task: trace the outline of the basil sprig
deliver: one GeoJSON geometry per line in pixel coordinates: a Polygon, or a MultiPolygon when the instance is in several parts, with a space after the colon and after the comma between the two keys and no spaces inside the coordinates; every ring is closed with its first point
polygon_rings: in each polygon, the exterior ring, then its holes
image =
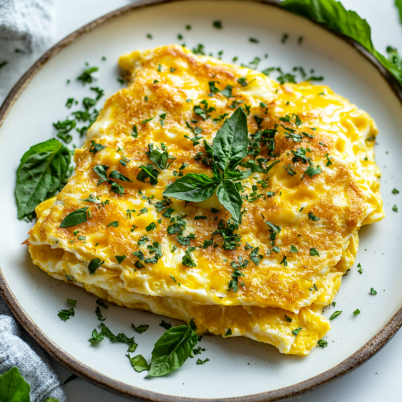
{"type": "Polygon", "coordinates": [[[279,4],[287,10],[301,16],[312,20],[327,27],[331,30],[353,39],[361,45],[373,55],[396,79],[402,86],[402,73],[401,66],[393,62],[392,56],[389,60],[383,55],[376,50],[372,42],[371,35],[371,29],[367,21],[359,16],[356,12],[345,9],[341,2],[333,0],[285,0],[279,4]]]}
{"type": "Polygon", "coordinates": [[[217,196],[220,202],[231,214],[237,223],[239,222],[241,214],[240,213],[243,201],[234,181],[243,180],[251,175],[252,171],[241,171],[236,168],[248,153],[248,137],[247,118],[242,108],[239,107],[230,118],[226,120],[221,128],[217,133],[212,145],[213,163],[212,169],[213,177],[209,177],[204,174],[190,173],[178,179],[173,183],[167,187],[163,194],[164,196],[178,199],[186,201],[199,202],[203,201],[209,198],[217,191],[217,196]]]}
{"type": "Polygon", "coordinates": [[[69,167],[71,160],[71,156],[69,150],[58,141],[54,139],[49,140],[32,146],[22,157],[17,172],[17,178],[15,192],[19,219],[26,217],[32,219],[35,215],[35,207],[43,201],[54,196],[64,185],[69,175],[69,167]]]}
{"type": "Polygon", "coordinates": [[[163,376],[172,373],[181,367],[191,354],[198,341],[198,336],[193,328],[195,325],[191,323],[188,325],[183,325],[171,328],[165,332],[159,340],[155,344],[152,353],[152,358],[149,372],[146,378],[163,376]]]}

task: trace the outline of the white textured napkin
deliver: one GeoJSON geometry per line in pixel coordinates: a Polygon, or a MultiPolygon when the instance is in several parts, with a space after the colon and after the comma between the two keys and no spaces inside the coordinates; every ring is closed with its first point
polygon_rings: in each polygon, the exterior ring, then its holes
{"type": "Polygon", "coordinates": [[[9,92],[18,80],[33,63],[49,46],[52,43],[54,34],[54,24],[55,4],[55,0],[0,0],[0,67],[5,61],[7,64],[0,68],[0,106],[9,92]]]}
{"type": "MultiPolygon", "coordinates": [[[[49,46],[53,42],[54,28],[54,11],[55,7],[54,0],[0,0],[0,66],[4,65],[0,68],[0,106],[10,90],[22,75],[49,46]]],[[[18,324],[0,295],[0,376],[14,366],[18,367],[21,374],[31,387],[31,402],[42,402],[46,398],[52,397],[57,399],[61,402],[66,402],[66,397],[59,380],[43,350],[36,344],[18,324]]]]}

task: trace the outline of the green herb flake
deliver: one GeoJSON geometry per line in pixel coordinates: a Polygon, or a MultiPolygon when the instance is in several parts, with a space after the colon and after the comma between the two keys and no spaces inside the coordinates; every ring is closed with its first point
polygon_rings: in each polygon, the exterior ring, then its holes
{"type": "Polygon", "coordinates": [[[60,228],[65,228],[78,225],[82,223],[87,222],[87,215],[86,211],[88,210],[88,207],[84,207],[76,210],[70,213],[64,217],[60,225],[60,228]]]}
{"type": "Polygon", "coordinates": [[[109,227],[119,227],[119,221],[114,221],[110,223],[106,226],[109,227]]]}
{"type": "Polygon", "coordinates": [[[149,327],[149,325],[143,324],[139,326],[135,326],[132,322],[132,327],[137,333],[141,334],[145,332],[149,327]]]}
{"type": "Polygon", "coordinates": [[[377,295],[377,291],[375,291],[372,287],[370,290],[370,293],[368,294],[373,295],[377,295]]]}
{"type": "Polygon", "coordinates": [[[148,232],[153,230],[158,226],[154,223],[156,222],[152,222],[146,227],[146,231],[148,232]]]}
{"type": "Polygon", "coordinates": [[[330,316],[329,320],[332,320],[339,316],[342,312],[343,311],[336,311],[330,316]]]}
{"type": "Polygon", "coordinates": [[[318,341],[317,344],[319,346],[324,349],[324,348],[328,346],[328,342],[324,340],[323,341],[322,339],[318,341]]]}
{"type": "Polygon", "coordinates": [[[127,352],[126,356],[129,360],[131,365],[136,372],[141,372],[145,370],[149,370],[150,368],[150,366],[142,355],[138,355],[134,357],[131,357],[127,352]]]}
{"type": "Polygon", "coordinates": [[[126,259],[126,255],[122,255],[120,256],[116,255],[115,257],[118,263],[120,264],[126,259]]]}
{"type": "Polygon", "coordinates": [[[313,221],[318,221],[321,219],[319,218],[312,213],[310,213],[312,212],[308,213],[308,218],[313,221]]]}
{"type": "Polygon", "coordinates": [[[360,314],[360,310],[358,309],[356,309],[353,313],[354,317],[355,316],[360,314]]]}
{"type": "Polygon", "coordinates": [[[96,304],[97,304],[102,307],[106,309],[109,309],[109,305],[104,300],[99,298],[99,299],[96,300],[96,304]]]}
{"type": "Polygon", "coordinates": [[[293,330],[292,329],[292,334],[296,336],[299,334],[302,329],[302,327],[299,327],[297,328],[293,330]]]}
{"type": "Polygon", "coordinates": [[[94,78],[92,75],[93,73],[98,71],[100,69],[97,67],[90,67],[86,69],[85,69],[83,73],[78,77],[77,76],[77,80],[82,82],[85,86],[86,83],[92,83],[94,79],[94,78]]]}
{"type": "Polygon", "coordinates": [[[208,358],[204,359],[206,360],[201,360],[199,357],[196,362],[197,365],[202,365],[209,361],[211,360],[208,358]]]}
{"type": "Polygon", "coordinates": [[[63,321],[66,321],[71,317],[75,315],[74,309],[72,308],[68,309],[67,311],[67,309],[59,311],[58,314],[59,318],[63,321]]]}
{"type": "Polygon", "coordinates": [[[306,174],[311,178],[315,175],[316,175],[322,172],[322,171],[318,164],[316,168],[313,168],[313,166],[310,166],[306,169],[305,174],[306,174]]]}
{"type": "Polygon", "coordinates": [[[298,249],[293,245],[291,245],[290,248],[290,252],[295,253],[299,252],[298,251],[298,249]]]}
{"type": "Polygon", "coordinates": [[[96,258],[91,260],[88,266],[88,271],[89,269],[90,274],[94,274],[95,272],[105,261],[102,261],[98,258],[96,258]]]}
{"type": "Polygon", "coordinates": [[[284,316],[285,320],[285,321],[290,322],[294,321],[293,320],[293,319],[289,317],[289,316],[285,314],[284,316]]]}

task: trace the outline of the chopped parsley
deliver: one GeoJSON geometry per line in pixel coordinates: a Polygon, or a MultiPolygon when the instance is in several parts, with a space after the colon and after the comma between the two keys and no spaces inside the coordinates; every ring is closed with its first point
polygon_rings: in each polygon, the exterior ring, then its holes
{"type": "Polygon", "coordinates": [[[342,312],[343,311],[336,311],[330,316],[329,320],[332,320],[339,316],[342,312]]]}

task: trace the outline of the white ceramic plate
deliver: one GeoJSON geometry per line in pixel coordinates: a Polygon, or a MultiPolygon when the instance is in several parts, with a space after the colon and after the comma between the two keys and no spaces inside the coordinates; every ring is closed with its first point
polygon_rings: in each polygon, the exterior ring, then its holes
{"type": "MultiPolygon", "coordinates": [[[[354,45],[311,22],[293,15],[272,4],[244,1],[189,1],[175,2],[137,3],[103,18],[72,35],[46,54],[27,74],[15,88],[0,112],[0,191],[1,197],[0,220],[0,259],[3,295],[23,325],[45,349],[76,373],[108,389],[124,395],[157,400],[175,400],[179,397],[208,399],[233,398],[250,401],[279,399],[303,392],[350,370],[379,350],[401,325],[402,292],[399,285],[402,281],[399,255],[401,230],[402,196],[390,193],[394,187],[402,190],[402,177],[399,173],[402,150],[402,110],[399,90],[388,76],[371,61],[354,45]],[[202,366],[194,364],[196,359],[189,359],[181,370],[167,377],[145,380],[144,375],[134,372],[125,356],[126,344],[113,344],[106,340],[96,347],[91,347],[88,340],[98,323],[94,310],[96,298],[82,290],[51,278],[32,263],[26,246],[21,245],[32,225],[18,220],[14,196],[15,174],[21,155],[32,145],[56,136],[51,122],[65,119],[70,111],[64,106],[68,97],[81,98],[94,95],[75,78],[82,72],[85,61],[100,68],[97,85],[106,90],[106,98],[119,89],[117,59],[120,54],[137,49],[143,49],[175,43],[184,43],[191,49],[201,42],[214,55],[223,50],[223,59],[230,62],[235,55],[246,64],[257,56],[261,58],[260,68],[281,66],[286,73],[297,65],[325,77],[324,83],[369,113],[377,122],[380,132],[376,149],[376,161],[383,172],[382,190],[387,218],[360,231],[360,248],[356,262],[362,264],[363,274],[352,268],[349,276],[344,278],[340,291],[336,298],[336,309],[344,312],[332,324],[332,329],[325,338],[329,344],[327,349],[315,348],[308,357],[283,356],[274,347],[243,338],[224,339],[212,336],[205,336],[200,345],[208,350],[201,356],[211,361],[202,366]],[[64,324],[57,315],[59,310],[67,307],[64,301],[68,298],[77,299],[76,315],[64,324]],[[224,29],[215,29],[212,22],[221,19],[224,29]],[[401,214],[391,211],[394,203],[401,208],[401,214]],[[290,36],[285,45],[280,41],[285,32],[290,36]],[[369,296],[371,286],[377,290],[377,296],[369,296]],[[354,318],[353,311],[358,308],[362,313],[354,318]],[[259,39],[259,43],[250,43],[250,37],[259,39]],[[177,34],[183,34],[184,40],[177,40],[177,34]],[[302,44],[297,44],[300,36],[304,38],[302,44]]],[[[134,334],[139,347],[136,351],[149,359],[154,342],[164,331],[159,325],[161,317],[143,312],[111,306],[106,313],[108,326],[115,332],[132,333],[131,322],[150,325],[150,329],[142,335],[134,334]]],[[[330,306],[323,314],[328,317],[336,310],[330,306]]],[[[80,144],[77,136],[73,142],[80,144]]]]}

